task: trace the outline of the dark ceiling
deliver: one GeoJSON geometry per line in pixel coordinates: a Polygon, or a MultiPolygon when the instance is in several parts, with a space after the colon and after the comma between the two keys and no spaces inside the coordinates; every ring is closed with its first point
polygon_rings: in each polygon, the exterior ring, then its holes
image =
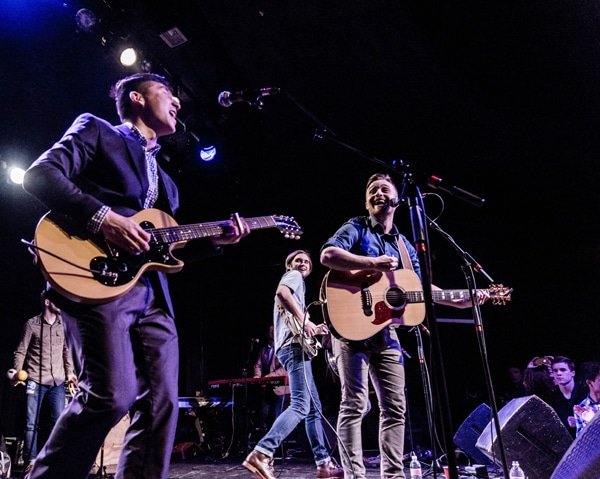
{"type": "MultiPolygon", "coordinates": [[[[261,334],[270,320],[273,294],[286,253],[297,246],[309,248],[317,259],[319,247],[345,219],[363,213],[363,186],[370,173],[384,169],[369,158],[388,164],[403,158],[425,192],[424,178],[431,173],[486,198],[486,205],[479,209],[441,192],[446,209],[438,222],[498,280],[515,288],[513,303],[503,308],[483,308],[493,366],[524,365],[532,355],[564,353],[579,361],[597,357],[598,312],[594,280],[599,264],[597,195],[600,112],[600,5],[586,1],[358,1],[220,0],[155,2],[104,0],[93,1],[5,0],[0,15],[1,88],[4,103],[0,136],[0,157],[27,165],[58,138],[77,114],[87,110],[118,122],[107,92],[113,81],[136,70],[118,66],[116,50],[127,41],[141,50],[155,72],[169,76],[184,104],[180,115],[188,130],[164,142],[163,163],[180,185],[183,199],[180,223],[225,218],[234,210],[248,217],[275,213],[295,216],[306,231],[302,240],[293,244],[271,231],[257,232],[221,257],[190,266],[172,280],[185,354],[204,360],[204,367],[189,366],[183,388],[191,389],[206,379],[239,375],[246,359],[248,339],[261,334]],[[279,87],[283,94],[265,98],[262,111],[242,103],[226,109],[216,104],[219,91],[279,87]],[[216,143],[220,156],[213,163],[200,163],[191,153],[197,146],[191,135],[216,143]],[[79,31],[73,17],[82,7],[93,9],[100,20],[94,32],[79,31]],[[176,26],[187,38],[185,45],[170,49],[158,35],[176,26]],[[315,130],[325,127],[339,140],[314,141],[315,130]]],[[[37,311],[35,299],[42,282],[18,240],[30,237],[43,208],[16,187],[5,184],[0,187],[4,273],[0,310],[9,334],[3,337],[3,350],[10,352],[23,320],[37,311]]],[[[481,362],[471,328],[444,324],[444,348],[450,352],[450,370],[481,362]]],[[[435,282],[444,287],[463,287],[460,261],[441,237],[431,234],[435,282]]],[[[324,270],[318,267],[309,282],[314,300],[324,270]]],[[[431,216],[439,214],[440,202],[428,196],[426,204],[431,216]]],[[[397,221],[410,237],[406,212],[400,208],[397,221]]],[[[466,312],[440,310],[440,316],[465,316],[466,312]]]]}

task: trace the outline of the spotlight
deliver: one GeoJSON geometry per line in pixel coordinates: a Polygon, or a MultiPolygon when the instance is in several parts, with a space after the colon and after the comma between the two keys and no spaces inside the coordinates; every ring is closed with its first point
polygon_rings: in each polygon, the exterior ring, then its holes
{"type": "Polygon", "coordinates": [[[23,183],[24,176],[25,172],[25,170],[19,167],[10,167],[8,171],[8,175],[10,180],[14,183],[19,185],[23,183]]]}
{"type": "Polygon", "coordinates": [[[211,161],[215,158],[217,154],[217,150],[215,146],[213,145],[208,145],[210,146],[205,146],[200,148],[200,150],[199,155],[201,160],[207,162],[211,161]]]}
{"type": "Polygon", "coordinates": [[[86,32],[92,32],[98,21],[96,14],[92,10],[85,8],[83,8],[76,12],[75,18],[76,24],[79,29],[86,32]]]}
{"type": "Polygon", "coordinates": [[[126,48],[121,52],[120,57],[120,61],[123,66],[131,66],[135,64],[137,60],[137,53],[134,48],[128,47],[130,48],[126,48]]]}
{"type": "Polygon", "coordinates": [[[150,73],[152,70],[152,64],[149,60],[145,59],[141,61],[140,66],[141,70],[146,73],[150,73]]]}

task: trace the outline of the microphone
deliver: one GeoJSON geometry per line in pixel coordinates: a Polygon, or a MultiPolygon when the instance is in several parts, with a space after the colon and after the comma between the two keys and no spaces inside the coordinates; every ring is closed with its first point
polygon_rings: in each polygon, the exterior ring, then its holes
{"type": "Polygon", "coordinates": [[[260,339],[258,338],[251,338],[250,341],[252,343],[259,343],[260,341],[260,339]]]}
{"type": "MultiPolygon", "coordinates": [[[[387,201],[387,205],[391,207],[396,207],[407,202],[406,198],[394,198],[387,201]]],[[[433,194],[431,193],[421,193],[421,198],[425,198],[427,196],[433,194]]]]}
{"type": "Polygon", "coordinates": [[[475,206],[479,207],[483,206],[486,200],[471,193],[463,189],[453,185],[445,185],[442,178],[432,175],[427,180],[427,184],[430,188],[439,189],[475,206]]]}
{"type": "Polygon", "coordinates": [[[231,107],[234,103],[243,102],[251,104],[260,104],[262,98],[267,96],[276,95],[281,92],[280,88],[272,87],[267,87],[259,89],[246,89],[235,92],[223,91],[218,96],[218,104],[226,108],[231,107]]]}

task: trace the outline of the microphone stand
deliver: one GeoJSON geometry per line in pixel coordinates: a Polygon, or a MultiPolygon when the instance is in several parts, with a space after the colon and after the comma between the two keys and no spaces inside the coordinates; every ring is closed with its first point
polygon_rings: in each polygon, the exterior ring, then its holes
{"type": "Polygon", "coordinates": [[[494,280],[491,277],[471,255],[460,247],[453,238],[438,225],[434,220],[427,218],[429,222],[430,227],[442,235],[463,260],[462,270],[469,289],[470,298],[472,302],[474,324],[484,371],[484,375],[491,407],[492,415],[494,426],[491,430],[493,443],[493,434],[495,429],[497,436],[504,477],[508,477],[509,473],[499,420],[497,404],[492,381],[485,338],[484,329],[480,306],[477,301],[474,271],[480,272],[489,284],[493,284],[494,280]]]}
{"type": "MultiPolygon", "coordinates": [[[[422,197],[419,187],[414,181],[410,172],[405,170],[409,169],[403,163],[403,178],[399,199],[406,198],[408,203],[413,237],[413,243],[416,249],[421,267],[421,280],[423,288],[424,302],[430,333],[432,361],[432,375],[435,395],[432,395],[432,411],[439,410],[442,439],[448,464],[449,479],[458,479],[458,475],[453,445],[451,412],[449,405],[448,393],[443,361],[443,357],[437,322],[434,307],[431,282],[431,263],[425,211],[422,197]]],[[[433,475],[435,478],[438,471],[436,448],[435,444],[437,435],[432,438],[433,475]]],[[[435,421],[431,421],[435,430],[435,421]]]]}
{"type": "Polygon", "coordinates": [[[417,348],[418,360],[420,368],[422,382],[428,423],[428,429],[431,440],[432,452],[432,460],[436,461],[436,456],[433,452],[435,449],[435,443],[436,439],[435,434],[435,428],[433,420],[434,416],[433,412],[432,395],[430,388],[430,383],[428,374],[424,348],[420,327],[424,328],[424,331],[429,335],[429,331],[422,325],[411,328],[414,332],[417,343],[417,348]]]}

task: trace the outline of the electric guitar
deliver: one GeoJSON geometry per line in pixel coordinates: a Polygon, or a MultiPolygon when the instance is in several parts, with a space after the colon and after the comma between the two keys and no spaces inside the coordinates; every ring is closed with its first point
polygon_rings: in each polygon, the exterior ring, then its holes
{"type": "Polygon", "coordinates": [[[297,338],[300,345],[306,354],[310,359],[314,358],[322,347],[321,342],[315,337],[317,336],[310,337],[306,334],[303,328],[294,315],[281,306],[279,306],[280,313],[284,314],[285,320],[293,335],[297,338]]]}
{"type": "MultiPolygon", "coordinates": [[[[324,277],[321,288],[321,299],[326,300],[323,306],[323,314],[326,320],[332,327],[332,333],[349,340],[365,340],[390,325],[414,326],[420,324],[425,318],[424,296],[420,279],[414,271],[407,269],[401,269],[391,272],[381,272],[370,270],[343,271],[331,270],[324,277]]],[[[502,305],[511,300],[512,289],[499,285],[492,285],[486,290],[493,304],[502,305]]],[[[432,294],[434,301],[468,299],[470,290],[433,290],[432,294]]]]}
{"type": "MultiPolygon", "coordinates": [[[[146,209],[130,217],[151,235],[150,250],[139,255],[131,255],[109,244],[99,235],[90,239],[86,239],[70,235],[49,218],[48,214],[41,219],[36,228],[34,246],[42,272],[49,283],[61,294],[74,301],[84,303],[101,303],[115,299],[127,293],[146,270],[156,270],[172,273],[180,271],[185,264],[171,254],[171,250],[183,247],[190,240],[217,236],[227,231],[230,222],[222,221],[184,225],[180,226],[171,216],[157,209],[146,209]]],[[[286,238],[298,239],[303,232],[293,217],[273,215],[245,219],[251,230],[267,228],[277,228],[286,238]]]]}

